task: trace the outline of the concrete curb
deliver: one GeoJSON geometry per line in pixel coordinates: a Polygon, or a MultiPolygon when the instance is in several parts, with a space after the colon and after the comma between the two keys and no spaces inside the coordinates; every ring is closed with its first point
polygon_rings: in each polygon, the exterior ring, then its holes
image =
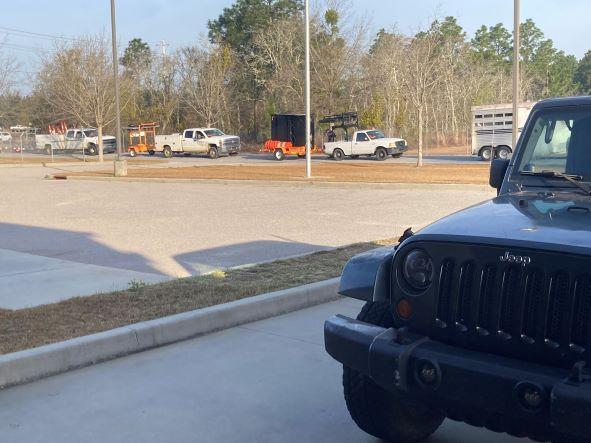
{"type": "Polygon", "coordinates": [[[191,338],[301,309],[334,300],[340,297],[337,293],[340,278],[333,279],[243,299],[232,302],[127,326],[62,342],[0,356],[0,389],[24,383],[133,353],[191,338]]]}
{"type": "Polygon", "coordinates": [[[81,176],[68,176],[66,180],[93,181],[111,181],[132,183],[136,182],[141,183],[149,182],[156,183],[187,183],[221,185],[258,186],[281,187],[309,187],[332,188],[350,188],[369,187],[373,189],[401,189],[405,190],[422,189],[445,190],[471,190],[488,191],[492,189],[488,184],[461,184],[457,183],[439,184],[417,183],[394,183],[372,182],[339,182],[317,181],[308,181],[304,180],[300,181],[254,180],[234,180],[212,179],[178,179],[156,178],[128,177],[81,176]]]}

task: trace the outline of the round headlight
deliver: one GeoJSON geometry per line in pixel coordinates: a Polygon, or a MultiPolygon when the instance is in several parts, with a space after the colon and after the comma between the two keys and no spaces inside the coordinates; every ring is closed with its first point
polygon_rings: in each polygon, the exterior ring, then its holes
{"type": "Polygon", "coordinates": [[[403,264],[403,274],[406,281],[412,288],[419,290],[423,290],[430,286],[433,276],[433,262],[430,256],[424,251],[420,249],[415,249],[407,254],[403,264]]]}

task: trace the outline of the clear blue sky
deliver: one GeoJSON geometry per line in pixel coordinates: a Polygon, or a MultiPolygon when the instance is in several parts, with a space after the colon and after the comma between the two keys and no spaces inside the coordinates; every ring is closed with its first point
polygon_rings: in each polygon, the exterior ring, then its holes
{"type": "MultiPolygon", "coordinates": [[[[157,41],[164,40],[170,43],[170,49],[196,42],[200,34],[205,34],[207,20],[218,16],[234,0],[117,0],[118,38],[123,45],[133,37],[140,37],[156,48],[157,41]]],[[[470,36],[482,24],[491,25],[502,21],[511,30],[513,0],[350,0],[357,14],[370,17],[373,29],[396,27],[403,32],[412,32],[427,25],[434,16],[454,15],[470,36]]],[[[29,31],[73,37],[86,33],[110,32],[109,0],[56,0],[50,3],[37,0],[4,0],[0,20],[0,26],[20,29],[29,31]]],[[[548,37],[553,39],[557,47],[580,58],[591,48],[591,28],[588,23],[591,12],[591,2],[587,0],[522,0],[522,18],[533,18],[548,37]]],[[[32,48],[43,51],[52,45],[47,39],[7,34],[0,28],[0,41],[8,44],[7,50],[21,62],[22,76],[35,71],[37,56],[32,48]]]]}

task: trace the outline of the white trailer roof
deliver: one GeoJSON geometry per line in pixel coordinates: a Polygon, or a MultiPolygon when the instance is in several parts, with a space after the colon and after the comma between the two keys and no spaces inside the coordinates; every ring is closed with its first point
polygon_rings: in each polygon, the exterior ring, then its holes
{"type": "MultiPolygon", "coordinates": [[[[472,112],[484,111],[491,110],[512,109],[513,105],[510,103],[506,104],[495,104],[475,106],[471,107],[472,112]]],[[[521,108],[525,108],[527,109],[532,108],[535,104],[535,102],[523,102],[518,106],[521,108]]]]}

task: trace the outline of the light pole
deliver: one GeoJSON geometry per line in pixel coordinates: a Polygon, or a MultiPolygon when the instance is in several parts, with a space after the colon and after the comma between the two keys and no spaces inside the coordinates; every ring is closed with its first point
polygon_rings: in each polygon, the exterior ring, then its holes
{"type": "Polygon", "coordinates": [[[309,0],[305,0],[305,89],[306,111],[306,178],[310,179],[312,175],[311,168],[311,104],[310,81],[310,15],[309,0]]]}
{"type": "Polygon", "coordinates": [[[115,0],[110,0],[111,12],[112,47],[112,54],[113,74],[115,94],[116,122],[116,137],[117,155],[114,168],[116,168],[114,172],[116,176],[121,175],[127,175],[126,168],[124,162],[121,162],[121,149],[122,145],[121,128],[120,101],[118,70],[117,41],[116,34],[115,5],[115,0]]]}
{"type": "Polygon", "coordinates": [[[515,150],[519,134],[519,118],[520,86],[520,0],[514,0],[514,39],[513,70],[513,132],[512,134],[513,150],[515,150]]]}

